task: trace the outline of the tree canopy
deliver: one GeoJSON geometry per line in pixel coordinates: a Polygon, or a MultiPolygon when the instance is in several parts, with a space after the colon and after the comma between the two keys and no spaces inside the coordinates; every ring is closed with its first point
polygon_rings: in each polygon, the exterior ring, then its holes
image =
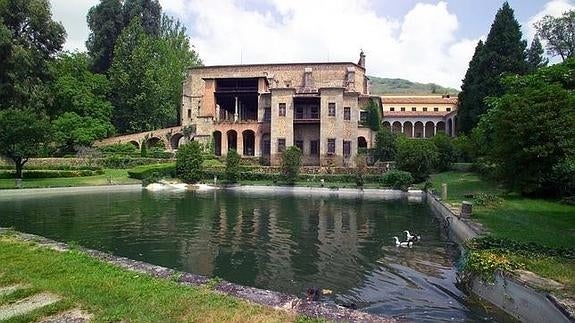
{"type": "Polygon", "coordinates": [[[538,36],[546,42],[547,53],[551,56],[559,56],[564,60],[575,56],[575,10],[570,10],[559,17],[555,17],[548,15],[543,18],[535,24],[538,36]]]}

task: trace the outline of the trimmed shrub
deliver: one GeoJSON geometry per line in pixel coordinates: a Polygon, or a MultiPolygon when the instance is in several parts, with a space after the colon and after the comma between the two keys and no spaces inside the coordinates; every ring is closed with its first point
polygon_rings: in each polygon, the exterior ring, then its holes
{"type": "Polygon", "coordinates": [[[202,169],[203,171],[202,162],[203,164],[202,146],[197,142],[194,141],[180,146],[176,156],[176,175],[182,180],[187,183],[195,183],[203,178],[202,169]]]}
{"type": "Polygon", "coordinates": [[[164,163],[166,164],[161,164],[147,165],[139,166],[132,169],[128,170],[128,176],[135,179],[144,180],[153,176],[160,177],[158,178],[165,177],[175,177],[176,173],[176,165],[173,163],[164,163]]]}
{"type": "MultiPolygon", "coordinates": [[[[23,179],[42,178],[58,178],[79,177],[83,177],[99,175],[104,174],[104,170],[98,169],[100,170],[23,170],[23,179]]],[[[16,178],[16,171],[0,171],[0,179],[9,179],[16,178]]]]}
{"type": "Polygon", "coordinates": [[[114,144],[106,146],[100,147],[98,149],[102,154],[107,155],[115,155],[138,156],[138,149],[133,144],[129,143],[122,144],[118,143],[119,144],[114,144]]]}
{"type": "Polygon", "coordinates": [[[302,153],[298,147],[294,146],[290,146],[284,151],[282,155],[281,166],[281,173],[283,178],[287,183],[292,184],[296,182],[298,178],[300,170],[301,165],[302,153]]]}
{"type": "Polygon", "coordinates": [[[398,140],[396,159],[396,169],[410,172],[416,182],[422,182],[427,179],[433,167],[437,163],[438,155],[436,147],[431,140],[423,139],[410,139],[402,137],[398,140]]]}
{"type": "Polygon", "coordinates": [[[231,183],[235,183],[239,180],[240,176],[240,155],[234,150],[230,150],[227,154],[226,158],[225,177],[227,181],[231,183]]]}
{"type": "Polygon", "coordinates": [[[373,151],[373,156],[376,161],[389,161],[394,160],[396,154],[397,146],[397,135],[393,133],[387,128],[381,128],[376,134],[375,143],[375,147],[373,151]]]}
{"type": "Polygon", "coordinates": [[[413,184],[414,180],[413,176],[409,172],[397,170],[390,170],[383,175],[381,179],[382,184],[386,186],[390,187],[394,189],[399,189],[405,191],[407,191],[409,187],[413,184]]]}
{"type": "Polygon", "coordinates": [[[359,187],[363,187],[367,170],[367,156],[358,154],[355,158],[355,162],[356,166],[354,169],[355,175],[355,181],[357,186],[359,187]]]}

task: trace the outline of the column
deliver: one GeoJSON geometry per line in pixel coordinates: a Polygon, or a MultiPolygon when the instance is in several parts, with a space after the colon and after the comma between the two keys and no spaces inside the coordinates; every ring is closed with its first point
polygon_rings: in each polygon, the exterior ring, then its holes
{"type": "Polygon", "coordinates": [[[415,122],[412,122],[411,133],[411,138],[414,138],[415,136],[415,122]]]}
{"type": "Polygon", "coordinates": [[[234,122],[237,122],[238,120],[239,115],[238,112],[239,105],[238,104],[238,98],[236,95],[235,100],[235,105],[234,118],[234,122]]]}
{"type": "Polygon", "coordinates": [[[437,123],[434,123],[434,127],[433,130],[434,128],[433,134],[435,137],[437,130],[437,123]]]}

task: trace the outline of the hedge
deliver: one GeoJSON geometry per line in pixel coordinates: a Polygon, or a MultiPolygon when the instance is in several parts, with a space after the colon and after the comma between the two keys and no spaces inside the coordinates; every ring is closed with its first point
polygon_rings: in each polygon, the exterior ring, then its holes
{"type": "MultiPolygon", "coordinates": [[[[57,164],[40,166],[36,165],[27,165],[27,163],[24,167],[24,171],[31,170],[90,170],[94,171],[103,170],[103,168],[99,166],[94,166],[80,165],[78,166],[62,164],[60,165],[57,164]]],[[[0,170],[15,170],[15,165],[0,165],[0,170]]]]}
{"type": "Polygon", "coordinates": [[[164,164],[146,165],[133,168],[133,169],[128,170],[128,176],[135,179],[144,180],[151,176],[162,177],[175,177],[176,171],[175,163],[166,163],[164,164]]]}
{"type": "MultiPolygon", "coordinates": [[[[100,170],[23,170],[23,179],[42,178],[55,178],[78,177],[83,177],[99,175],[105,174],[103,170],[99,169],[100,170]]],[[[12,179],[16,177],[16,171],[0,171],[0,179],[12,179]]]]}

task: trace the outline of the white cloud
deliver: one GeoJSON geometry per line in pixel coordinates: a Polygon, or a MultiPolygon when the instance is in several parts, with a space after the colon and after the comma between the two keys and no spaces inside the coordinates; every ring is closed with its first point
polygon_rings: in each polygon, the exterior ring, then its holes
{"type": "Polygon", "coordinates": [[[540,20],[545,16],[548,15],[556,17],[561,15],[565,12],[570,10],[575,9],[575,5],[571,4],[569,0],[552,0],[546,4],[542,10],[530,18],[525,27],[524,25],[524,34],[530,44],[534,37],[536,33],[534,26],[534,24],[540,20]]]}
{"type": "Polygon", "coordinates": [[[432,82],[454,87],[459,87],[466,70],[477,40],[456,39],[455,34],[460,25],[455,14],[449,12],[447,3],[442,1],[436,4],[418,3],[403,19],[395,20],[376,15],[369,0],[343,0],[321,1],[297,0],[272,0],[258,10],[245,9],[245,1],[223,0],[161,0],[163,7],[181,17],[188,26],[193,41],[206,65],[248,63],[261,63],[307,61],[357,61],[360,48],[367,53],[367,70],[370,75],[405,78],[413,81],[432,82]]]}

